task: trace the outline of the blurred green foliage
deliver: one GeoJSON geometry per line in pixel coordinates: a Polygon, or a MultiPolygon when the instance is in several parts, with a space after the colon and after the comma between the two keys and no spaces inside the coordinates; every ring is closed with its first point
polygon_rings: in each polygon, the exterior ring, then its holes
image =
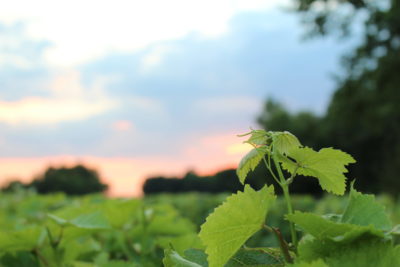
{"type": "Polygon", "coordinates": [[[31,191],[21,189],[13,194],[1,194],[0,230],[0,266],[150,266],[160,266],[163,255],[163,250],[171,245],[177,249],[188,246],[196,248],[202,248],[196,233],[197,229],[195,224],[180,214],[178,210],[170,204],[159,201],[150,203],[139,199],[108,199],[101,195],[89,195],[82,197],[68,197],[62,193],[57,194],[39,195],[31,191]]]}
{"type": "MultiPolygon", "coordinates": [[[[164,249],[172,248],[182,254],[187,247],[204,249],[197,235],[200,226],[213,209],[224,201],[226,194],[202,194],[198,193],[180,194],[161,194],[138,199],[108,199],[101,195],[73,196],[68,197],[64,193],[41,195],[22,188],[12,194],[6,193],[0,194],[0,266],[17,266],[21,267],[36,266],[123,266],[141,266],[150,267],[161,266],[164,249]]],[[[318,214],[337,213],[345,208],[347,199],[328,195],[317,202],[312,196],[293,196],[294,209],[302,211],[314,211],[318,214]]],[[[268,216],[270,225],[281,229],[285,237],[289,235],[283,216],[286,212],[286,204],[282,198],[278,198],[276,203],[271,209],[268,216]]],[[[400,203],[396,203],[394,199],[386,195],[378,198],[385,206],[394,223],[400,223],[400,203]]],[[[261,231],[246,243],[250,246],[276,246],[276,240],[274,236],[265,231],[261,231]]]]}

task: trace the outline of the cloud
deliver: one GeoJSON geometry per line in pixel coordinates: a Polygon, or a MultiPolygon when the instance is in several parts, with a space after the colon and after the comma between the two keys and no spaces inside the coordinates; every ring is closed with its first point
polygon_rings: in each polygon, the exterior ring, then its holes
{"type": "Polygon", "coordinates": [[[38,97],[28,97],[15,101],[0,101],[0,121],[4,123],[15,125],[24,124],[32,125],[39,124],[52,124],[67,121],[85,120],[89,118],[103,113],[115,107],[116,103],[110,100],[104,95],[102,95],[102,82],[95,84],[89,89],[82,87],[80,80],[80,74],[74,70],[57,76],[46,90],[52,92],[52,97],[48,98],[38,97]]]}
{"type": "Polygon", "coordinates": [[[15,0],[3,6],[0,12],[0,21],[7,23],[14,23],[18,21],[26,21],[28,34],[35,39],[46,39],[53,45],[45,51],[46,61],[52,65],[69,67],[93,60],[112,51],[136,51],[156,42],[168,40],[179,39],[192,32],[197,32],[205,38],[213,38],[227,31],[229,21],[235,14],[248,10],[253,10],[270,8],[282,2],[278,0],[248,1],[226,0],[214,1],[210,0],[200,1],[175,0],[165,1],[155,0],[141,1],[117,0],[112,2],[89,0],[85,1],[73,0],[66,2],[56,2],[49,0],[39,0],[32,4],[22,0],[15,0]]]}
{"type": "Polygon", "coordinates": [[[78,100],[45,99],[37,98],[26,98],[22,100],[14,102],[8,102],[0,101],[0,121],[10,124],[39,124],[56,123],[64,121],[77,120],[84,120],[98,114],[103,112],[109,108],[107,103],[99,102],[95,104],[88,103],[84,101],[78,100]]]}
{"type": "Polygon", "coordinates": [[[317,111],[322,111],[333,87],[325,73],[335,68],[335,57],[342,48],[333,43],[324,41],[316,44],[300,44],[298,39],[301,32],[295,19],[278,11],[260,11],[241,14],[234,17],[229,24],[229,31],[221,36],[205,39],[195,35],[189,35],[179,40],[162,42],[137,52],[114,53],[80,67],[81,75],[89,82],[100,76],[118,75],[118,79],[111,86],[105,87],[105,92],[118,100],[120,104],[118,108],[98,119],[110,124],[117,120],[127,120],[134,124],[136,132],[108,132],[95,127],[90,130],[97,138],[97,142],[89,146],[85,145],[73,146],[76,152],[89,151],[94,155],[131,156],[179,155],[189,144],[198,142],[193,136],[197,137],[224,132],[240,133],[257,126],[256,119],[267,96],[271,96],[288,104],[290,109],[294,111],[305,108],[317,111]],[[153,64],[149,67],[147,73],[142,71],[143,63],[155,53],[153,64]],[[327,49],[333,53],[327,54],[327,49]],[[101,131],[102,137],[98,137],[101,131]]]}
{"type": "Polygon", "coordinates": [[[97,168],[107,182],[113,183],[111,194],[117,195],[140,194],[141,183],[148,175],[182,175],[189,167],[206,174],[224,168],[235,166],[248,149],[236,135],[248,131],[249,126],[256,127],[256,118],[266,97],[271,96],[285,103],[293,111],[306,108],[323,113],[334,85],[325,74],[337,68],[337,57],[346,48],[346,44],[340,46],[328,39],[306,43],[299,43],[300,30],[293,16],[269,9],[269,5],[275,5],[277,1],[235,1],[231,0],[197,2],[174,0],[165,2],[149,1],[141,2],[117,0],[111,7],[103,2],[73,0],[63,3],[46,0],[33,2],[17,0],[9,3],[0,9],[0,19],[11,24],[5,27],[0,26],[0,56],[9,55],[0,67],[0,177],[20,176],[28,180],[32,172],[43,171],[48,164],[75,164],[81,162],[97,168]],[[14,22],[22,19],[27,21],[21,27],[14,22]],[[137,3],[143,3],[143,9],[138,8],[137,3]]]}
{"type": "MultiPolygon", "coordinates": [[[[193,153],[205,154],[204,161],[210,156],[198,150],[202,147],[212,150],[211,145],[203,144],[202,137],[229,132],[235,134],[247,131],[250,126],[257,127],[256,119],[267,96],[272,96],[285,103],[294,111],[305,108],[323,112],[334,85],[325,74],[336,68],[337,56],[345,48],[328,40],[302,44],[298,39],[301,33],[296,18],[278,11],[268,10],[251,11],[231,16],[225,33],[212,36],[206,36],[198,33],[185,34],[174,40],[161,40],[137,51],[107,50],[102,57],[68,70],[55,68],[51,65],[39,71],[0,70],[0,88],[7,88],[0,92],[1,105],[7,109],[0,113],[0,129],[4,143],[0,152],[0,156],[47,156],[63,154],[111,157],[159,157],[185,160],[188,147],[192,147],[193,153]]],[[[231,144],[230,154],[240,149],[231,144]]],[[[197,161],[184,161],[188,164],[202,164],[197,161]]],[[[87,40],[75,41],[77,46],[87,40]]]]}
{"type": "Polygon", "coordinates": [[[148,73],[158,65],[161,64],[163,57],[168,53],[170,53],[173,48],[173,47],[166,45],[156,45],[149,48],[147,53],[142,57],[140,70],[142,74],[144,74],[148,73]]]}
{"type": "Polygon", "coordinates": [[[287,104],[290,110],[296,111],[304,108],[323,113],[334,85],[329,79],[327,73],[336,69],[337,56],[345,46],[339,46],[330,40],[311,43],[300,43],[299,38],[301,31],[297,26],[298,22],[290,15],[275,10],[243,13],[231,19],[228,31],[223,35],[213,38],[205,39],[195,35],[189,35],[179,40],[162,42],[143,51],[128,53],[111,54],[82,68],[85,76],[117,73],[121,75],[121,81],[112,89],[113,93],[125,98],[133,97],[148,98],[155,102],[162,103],[162,113],[167,114],[165,121],[161,120],[162,116],[154,116],[155,124],[160,124],[164,131],[171,129],[188,133],[196,132],[206,129],[220,130],[247,127],[253,123],[261,111],[263,102],[268,97],[273,97],[287,104]],[[142,73],[143,64],[149,60],[151,64],[147,65],[150,71],[142,73]],[[164,126],[167,119],[169,125],[164,126]]]}
{"type": "Polygon", "coordinates": [[[34,40],[27,38],[25,30],[25,24],[20,22],[10,25],[5,25],[1,23],[1,17],[0,19],[0,71],[6,71],[10,69],[14,70],[19,69],[24,71],[31,70],[35,68],[41,67],[41,56],[43,52],[48,46],[48,42],[43,40],[34,40]]]}

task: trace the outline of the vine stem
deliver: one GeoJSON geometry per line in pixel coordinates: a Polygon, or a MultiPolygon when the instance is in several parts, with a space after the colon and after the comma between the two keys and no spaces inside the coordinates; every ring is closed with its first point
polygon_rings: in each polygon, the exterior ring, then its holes
{"type": "MultiPolygon", "coordinates": [[[[282,171],[278,160],[275,154],[273,153],[272,152],[272,157],[276,168],[277,170],[280,181],[280,185],[283,191],[284,196],[286,204],[287,204],[287,210],[289,215],[293,214],[293,209],[291,200],[289,190],[288,184],[284,176],[282,171]]],[[[297,236],[293,222],[289,222],[290,229],[292,242],[295,248],[296,248],[298,243],[297,236]]],[[[294,176],[297,170],[297,168],[293,173],[290,179],[291,180],[294,176]]]]}
{"type": "Polygon", "coordinates": [[[280,245],[280,248],[284,256],[286,262],[289,263],[293,263],[293,260],[291,256],[289,251],[289,247],[287,243],[284,239],[282,235],[280,230],[278,228],[270,227],[266,225],[263,225],[263,228],[267,230],[272,233],[274,233],[280,245]]]}
{"type": "Polygon", "coordinates": [[[276,182],[277,183],[282,187],[282,184],[281,183],[272,170],[270,164],[268,164],[264,156],[263,159],[263,160],[267,168],[270,172],[273,178],[276,182]]]}

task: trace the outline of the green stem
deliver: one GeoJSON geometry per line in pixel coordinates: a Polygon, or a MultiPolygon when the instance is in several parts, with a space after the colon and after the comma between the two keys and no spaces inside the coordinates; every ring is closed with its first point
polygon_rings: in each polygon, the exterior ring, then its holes
{"type": "Polygon", "coordinates": [[[55,242],[55,247],[58,247],[59,243],[60,244],[63,237],[64,231],[64,227],[62,227],[59,234],[58,238],[55,242]]]}
{"type": "Polygon", "coordinates": [[[51,247],[54,248],[55,246],[55,240],[54,240],[52,235],[48,227],[46,227],[47,236],[48,236],[50,243],[51,247]]]}
{"type": "Polygon", "coordinates": [[[271,174],[273,178],[276,182],[277,183],[282,187],[281,183],[276,176],[274,172],[273,172],[271,167],[266,160],[264,156],[263,159],[263,160],[267,168],[271,174]]]}
{"type": "MultiPolygon", "coordinates": [[[[272,152],[272,157],[280,179],[280,184],[283,191],[284,196],[286,204],[287,204],[287,210],[289,215],[293,214],[293,209],[290,196],[289,189],[287,182],[285,178],[281,169],[280,164],[275,154],[273,153],[272,152]]],[[[297,247],[298,240],[297,239],[297,234],[295,230],[294,224],[291,222],[289,222],[290,229],[292,242],[295,248],[296,247],[297,247]]],[[[291,178],[293,178],[295,174],[295,171],[294,173],[291,178]]]]}

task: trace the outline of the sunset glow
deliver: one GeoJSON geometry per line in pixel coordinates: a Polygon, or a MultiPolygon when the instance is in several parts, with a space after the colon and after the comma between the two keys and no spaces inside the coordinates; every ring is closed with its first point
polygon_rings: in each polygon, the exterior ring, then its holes
{"type": "MultiPolygon", "coordinates": [[[[236,167],[240,159],[251,147],[247,144],[237,144],[240,139],[233,134],[226,134],[222,135],[204,137],[198,144],[194,144],[187,148],[181,156],[175,158],[167,157],[142,157],[138,158],[118,157],[101,157],[85,156],[79,157],[68,155],[49,157],[27,158],[0,158],[0,184],[4,185],[13,180],[18,179],[24,182],[29,182],[34,178],[40,176],[49,166],[56,167],[70,167],[81,164],[94,169],[98,171],[102,181],[111,186],[106,195],[113,196],[142,196],[142,185],[146,178],[159,175],[166,176],[182,176],[188,171],[194,171],[200,175],[211,175],[222,169],[232,168],[236,167]]],[[[119,122],[123,127],[127,127],[124,122],[119,122]]]]}
{"type": "Polygon", "coordinates": [[[151,176],[181,176],[191,169],[202,175],[210,175],[227,168],[235,168],[242,157],[252,148],[236,136],[258,127],[257,119],[267,98],[273,98],[285,105],[290,112],[305,109],[321,114],[325,110],[334,85],[327,75],[337,68],[337,57],[345,48],[330,40],[318,41],[306,44],[300,40],[302,33],[297,19],[282,8],[290,6],[291,0],[252,0],[192,1],[174,0],[165,2],[160,0],[140,1],[118,0],[114,1],[74,0],[62,3],[47,0],[29,1],[15,0],[3,5],[0,11],[0,183],[4,185],[13,178],[28,182],[42,173],[50,166],[71,166],[80,163],[96,169],[105,183],[110,185],[109,196],[140,196],[144,179],[151,176]]]}

